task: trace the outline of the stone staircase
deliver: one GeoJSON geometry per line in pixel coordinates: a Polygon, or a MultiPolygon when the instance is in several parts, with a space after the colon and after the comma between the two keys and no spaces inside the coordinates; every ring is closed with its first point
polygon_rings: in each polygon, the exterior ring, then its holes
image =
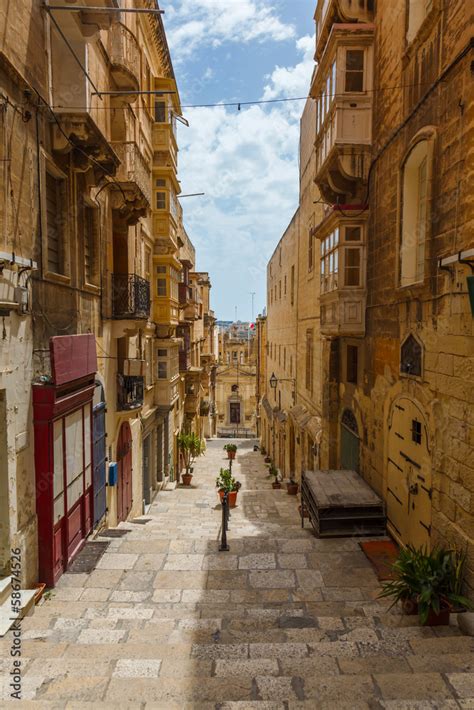
{"type": "MultiPolygon", "coordinates": [[[[11,596],[12,592],[11,576],[8,576],[0,578],[0,637],[5,636],[14,623],[15,618],[12,612],[12,600],[11,596]]],[[[33,613],[35,604],[34,598],[36,590],[31,590],[20,590],[21,600],[19,619],[27,615],[33,613]]]]}

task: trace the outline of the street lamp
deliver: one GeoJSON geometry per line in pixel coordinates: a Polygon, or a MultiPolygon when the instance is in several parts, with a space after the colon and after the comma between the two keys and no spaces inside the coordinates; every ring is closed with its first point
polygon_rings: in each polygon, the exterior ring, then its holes
{"type": "MultiPolygon", "coordinates": [[[[295,388],[296,380],[295,378],[282,378],[278,379],[273,371],[270,378],[269,383],[271,388],[275,390],[280,382],[293,382],[293,391],[292,393],[293,403],[295,402],[296,396],[295,388]]],[[[276,397],[276,391],[275,393],[275,399],[276,397]]]]}
{"type": "Polygon", "coordinates": [[[276,389],[278,384],[278,381],[276,376],[275,373],[272,373],[272,374],[269,381],[272,389],[276,389]]]}

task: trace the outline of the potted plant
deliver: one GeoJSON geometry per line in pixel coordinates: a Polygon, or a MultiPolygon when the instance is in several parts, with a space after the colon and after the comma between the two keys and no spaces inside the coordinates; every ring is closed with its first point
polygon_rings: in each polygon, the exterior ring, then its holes
{"type": "Polygon", "coordinates": [[[430,554],[425,550],[408,546],[400,550],[398,559],[392,566],[394,578],[383,583],[379,598],[389,598],[393,600],[392,606],[399,602],[406,613],[418,613],[421,625],[442,625],[449,624],[449,612],[454,608],[473,609],[472,603],[461,594],[466,555],[453,549],[435,548],[430,554]]]}
{"type": "Polygon", "coordinates": [[[216,479],[216,484],[221,502],[222,502],[225,493],[227,492],[227,498],[229,503],[229,507],[234,508],[236,505],[238,491],[241,487],[241,483],[234,478],[233,478],[230,470],[221,468],[219,476],[216,479]]]}
{"type": "Polygon", "coordinates": [[[182,455],[185,468],[185,473],[181,476],[183,485],[188,486],[191,484],[193,469],[193,465],[196,459],[204,453],[205,449],[205,441],[193,433],[181,432],[177,438],[177,443],[182,455]]]}
{"type": "Polygon", "coordinates": [[[287,491],[288,495],[296,495],[298,494],[299,486],[298,482],[291,477],[287,482],[287,491]]]}
{"type": "Polygon", "coordinates": [[[223,447],[227,454],[229,460],[234,460],[236,455],[237,448],[237,444],[227,444],[223,447]]]}
{"type": "Polygon", "coordinates": [[[281,489],[281,477],[277,468],[272,464],[271,463],[269,470],[269,475],[274,479],[272,483],[272,488],[275,489],[281,489]]]}

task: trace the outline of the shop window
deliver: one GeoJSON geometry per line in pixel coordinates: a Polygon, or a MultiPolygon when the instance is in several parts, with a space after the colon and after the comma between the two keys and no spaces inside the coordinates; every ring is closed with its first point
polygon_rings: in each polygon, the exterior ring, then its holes
{"type": "Polygon", "coordinates": [[[417,420],[412,420],[412,425],[411,429],[412,437],[412,441],[420,445],[422,441],[422,423],[417,420]]]}
{"type": "Polygon", "coordinates": [[[347,345],[346,352],[346,382],[353,384],[358,384],[358,355],[359,347],[351,345],[347,345]]]}
{"type": "Polygon", "coordinates": [[[356,49],[347,49],[346,54],[345,81],[345,92],[362,92],[364,89],[364,50],[356,49]]]}
{"type": "Polygon", "coordinates": [[[157,278],[157,295],[160,297],[166,297],[167,295],[167,283],[166,279],[161,278],[157,278]]]}
{"type": "Polygon", "coordinates": [[[405,286],[424,281],[425,265],[425,250],[427,215],[427,179],[428,141],[424,140],[417,143],[410,153],[403,166],[402,185],[402,208],[400,258],[400,285],[405,286]]]}

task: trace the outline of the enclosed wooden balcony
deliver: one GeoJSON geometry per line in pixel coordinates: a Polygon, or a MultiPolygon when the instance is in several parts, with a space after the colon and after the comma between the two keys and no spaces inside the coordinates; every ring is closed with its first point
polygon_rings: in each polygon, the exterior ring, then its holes
{"type": "Polygon", "coordinates": [[[160,379],[155,382],[155,404],[161,408],[165,408],[170,409],[178,399],[179,395],[179,376],[175,376],[169,380],[164,380],[160,379]]]}
{"type": "Polygon", "coordinates": [[[315,57],[316,61],[320,62],[333,25],[338,24],[371,23],[374,17],[374,0],[319,0],[315,14],[316,30],[316,48],[315,57]]]}
{"type": "MultiPolygon", "coordinates": [[[[135,101],[137,96],[136,93],[140,87],[140,50],[137,40],[132,32],[123,24],[119,22],[115,22],[110,29],[108,39],[108,52],[111,65],[111,73],[118,90],[122,92],[130,92],[128,99],[131,102],[135,101]]],[[[125,94],[119,98],[126,101],[128,96],[125,94]]]]}

